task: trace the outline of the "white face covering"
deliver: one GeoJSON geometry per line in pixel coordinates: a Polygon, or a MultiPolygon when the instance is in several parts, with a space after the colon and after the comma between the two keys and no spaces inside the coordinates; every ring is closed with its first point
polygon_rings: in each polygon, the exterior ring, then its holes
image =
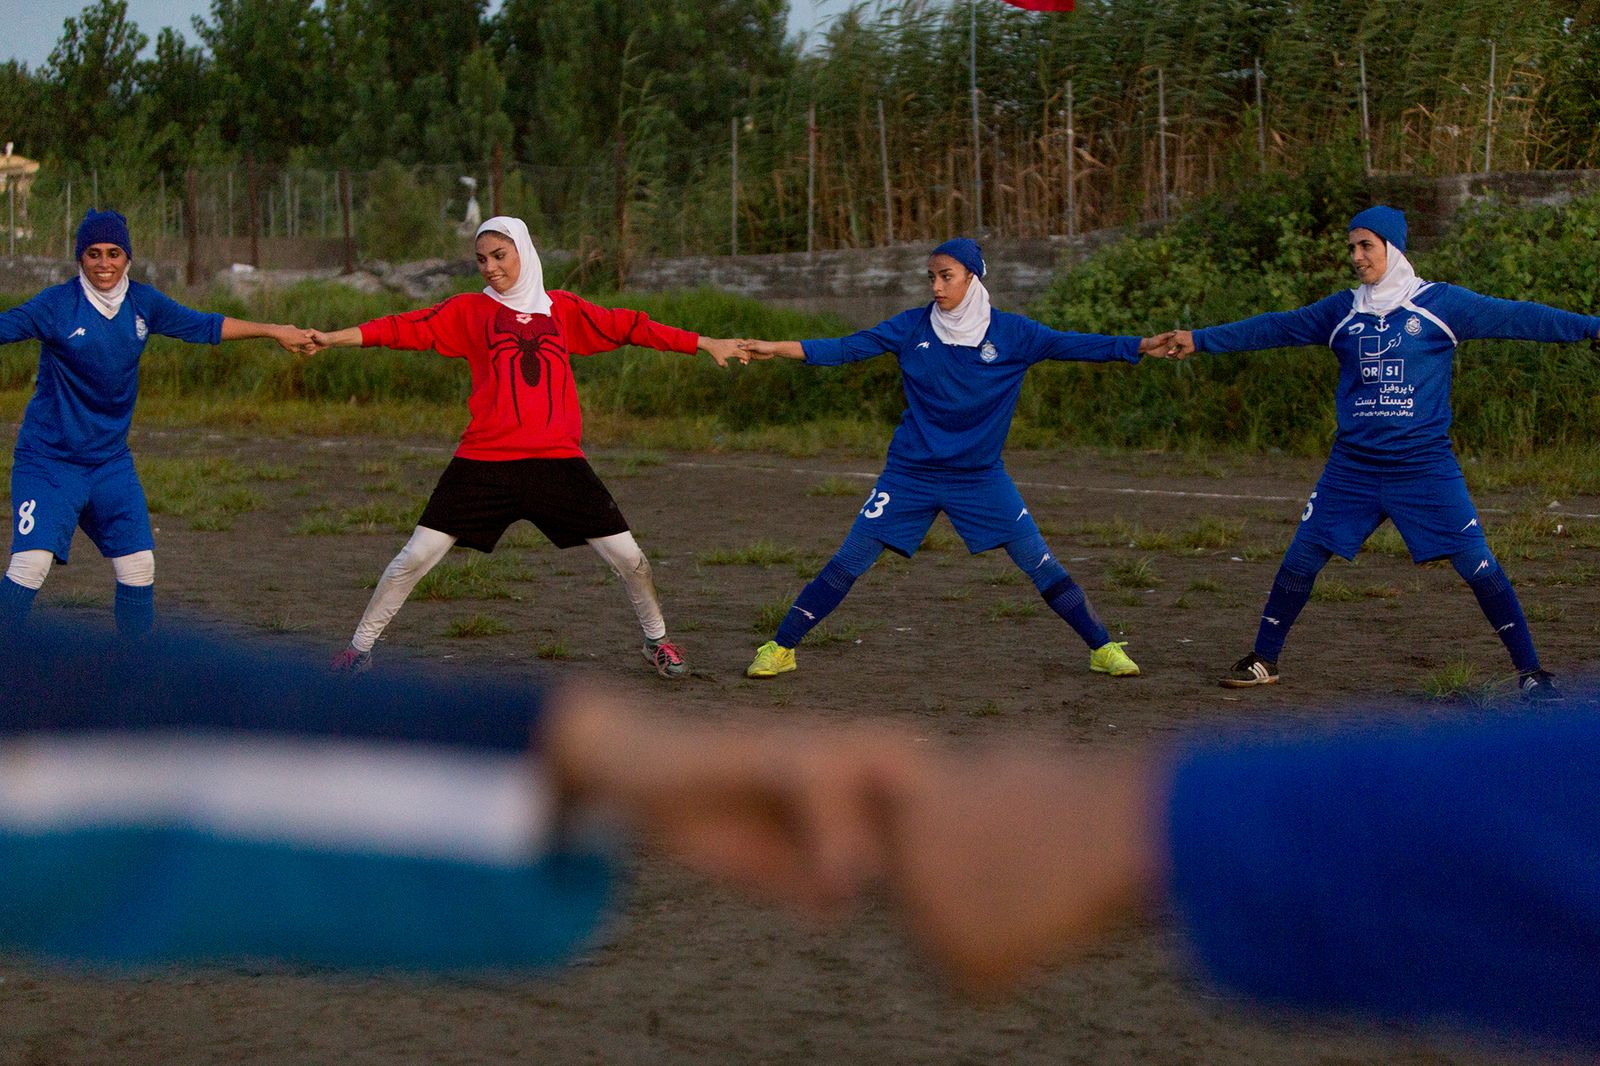
{"type": "Polygon", "coordinates": [[[103,292],[95,287],[80,266],[80,284],[91,304],[106,319],[114,319],[119,312],[129,287],[129,279],[125,271],[118,282],[111,290],[103,292]]]}
{"type": "Polygon", "coordinates": [[[1354,310],[1358,313],[1385,316],[1411,299],[1426,283],[1419,279],[1405,255],[1392,244],[1386,242],[1388,260],[1384,275],[1376,284],[1360,285],[1356,289],[1354,310]]]}
{"type": "Polygon", "coordinates": [[[494,233],[508,238],[513,242],[520,260],[520,271],[516,281],[505,293],[496,292],[492,287],[486,287],[483,292],[497,301],[519,312],[537,314],[549,314],[552,304],[543,285],[542,265],[532,243],[528,229],[522,220],[511,216],[495,216],[483,222],[477,231],[475,238],[486,233],[494,233]]]}
{"type": "Polygon", "coordinates": [[[990,297],[980,278],[973,274],[964,298],[953,311],[946,312],[939,307],[936,301],[932,304],[931,324],[936,335],[944,344],[974,347],[981,344],[989,327],[991,315],[990,297]]]}

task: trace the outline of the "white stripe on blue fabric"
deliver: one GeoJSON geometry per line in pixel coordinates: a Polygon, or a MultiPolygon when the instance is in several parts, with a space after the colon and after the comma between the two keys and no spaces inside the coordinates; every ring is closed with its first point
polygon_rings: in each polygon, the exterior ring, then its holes
{"type": "Polygon", "coordinates": [[[1330,333],[1327,344],[1331,348],[1338,336],[1340,331],[1357,313],[1353,305],[1352,308],[1336,325],[1330,333]]]}
{"type": "Polygon", "coordinates": [[[165,730],[28,736],[0,743],[0,830],[39,832],[120,826],[183,827],[243,841],[280,843],[310,848],[511,865],[527,862],[546,848],[553,829],[553,802],[532,758],[507,752],[465,752],[458,748],[330,738],[307,739],[165,730]]]}
{"type": "Polygon", "coordinates": [[[1407,301],[1401,306],[1405,309],[1411,311],[1428,319],[1440,328],[1450,339],[1453,345],[1458,345],[1459,341],[1451,328],[1440,318],[1425,308],[1419,306],[1411,301],[1407,301]]]}

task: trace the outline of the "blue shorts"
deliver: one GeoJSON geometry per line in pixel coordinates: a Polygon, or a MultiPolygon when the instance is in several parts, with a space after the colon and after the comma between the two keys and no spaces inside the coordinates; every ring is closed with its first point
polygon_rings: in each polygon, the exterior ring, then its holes
{"type": "Polygon", "coordinates": [[[12,553],[30,550],[48,550],[64,565],[67,561],[75,528],[80,526],[105,557],[114,558],[154,548],[146,498],[130,453],[125,454],[93,467],[17,453],[10,478],[13,526],[12,553]]]}
{"type": "Polygon", "coordinates": [[[1303,538],[1347,559],[1352,559],[1385,518],[1392,520],[1416,563],[1451,557],[1463,551],[1488,551],[1485,536],[1460,468],[1453,456],[1445,456],[1428,468],[1402,470],[1380,470],[1333,453],[1305,507],[1296,538],[1303,538]]]}
{"type": "Polygon", "coordinates": [[[930,475],[886,467],[857,516],[851,531],[875,539],[891,550],[909,558],[918,550],[938,513],[944,511],[971,554],[978,554],[1025,536],[1038,534],[1038,528],[1009,474],[1002,467],[984,471],[943,471],[930,475]]]}

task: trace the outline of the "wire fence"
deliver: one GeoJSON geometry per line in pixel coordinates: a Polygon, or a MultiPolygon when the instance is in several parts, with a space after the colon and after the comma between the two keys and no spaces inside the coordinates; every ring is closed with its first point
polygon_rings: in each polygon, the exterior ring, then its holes
{"type": "Polygon", "coordinates": [[[1374,118],[1363,56],[1349,107],[1312,131],[1274,124],[1272,77],[1260,61],[1227,74],[1232,112],[1196,102],[1193,91],[1174,93],[1163,69],[1135,72],[1138,93],[1083,106],[1068,79],[1042,114],[1020,118],[981,101],[968,134],[960,110],[951,112],[954,134],[928,138],[895,100],[867,99],[805,112],[803,122],[730,121],[724,143],[703,145],[681,172],[649,171],[626,154],[618,166],[547,166],[505,159],[500,151],[477,163],[341,170],[242,163],[159,173],[46,165],[29,175],[0,168],[0,209],[7,224],[0,254],[71,258],[73,232],[86,207],[114,207],[127,215],[142,254],[185,264],[192,283],[239,262],[262,268],[352,268],[361,261],[460,256],[480,219],[497,212],[523,217],[541,246],[571,249],[581,261],[659,256],[806,251],[942,239],[956,232],[1020,238],[1059,235],[1169,218],[1178,204],[1209,192],[1249,184],[1270,171],[1296,171],[1320,144],[1343,139],[1367,171],[1451,172],[1530,169],[1533,107],[1510,86],[1496,96],[1493,48],[1482,92],[1459,91],[1448,106],[1410,107],[1374,118]]]}

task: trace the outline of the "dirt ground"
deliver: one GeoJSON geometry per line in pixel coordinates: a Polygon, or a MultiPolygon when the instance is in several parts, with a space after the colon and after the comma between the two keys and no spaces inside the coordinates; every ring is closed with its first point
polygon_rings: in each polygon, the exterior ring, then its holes
{"type": "MultiPolygon", "coordinates": [[[[585,548],[560,553],[524,533],[495,555],[506,598],[412,599],[377,648],[377,667],[402,659],[605,679],[646,701],[713,719],[767,719],[804,710],[838,718],[894,718],[932,737],[1029,734],[1054,743],[1114,749],[1220,725],[1271,729],[1343,713],[1494,714],[1471,698],[1418,705],[1426,678],[1463,663],[1507,698],[1511,668],[1470,594],[1449,567],[1417,568],[1391,550],[1332,565],[1294,632],[1275,688],[1228,693],[1213,678],[1250,646],[1261,602],[1319,467],[1302,459],[1200,460],[1171,456],[1022,453],[1008,463],[1049,540],[1145,673],[1118,681],[1089,673],[1086,651],[999,552],[970,558],[942,520],[914,561],[882,560],[829,621],[830,640],[800,649],[800,671],[769,683],[745,680],[742,668],[767,633],[761,610],[780,611],[839,543],[880,465],[877,458],[597,452],[593,456],[652,559],[670,626],[695,667],[690,679],[664,683],[647,670],[621,586],[585,548]],[[745,551],[756,562],[719,564],[712,553],[745,551]]],[[[1529,1051],[1250,1012],[1193,981],[1169,932],[1133,930],[1006,1004],[977,1006],[950,999],[909,950],[878,905],[841,928],[818,930],[734,900],[662,864],[642,861],[602,946],[550,978],[464,982],[339,978],[304,972],[189,971],[117,980],[72,975],[0,958],[0,1063],[656,1063],[701,1062],[1437,1064],[1523,1061],[1529,1051]]],[[[157,515],[158,609],[233,631],[338,650],[446,460],[451,441],[283,440],[136,430],[141,469],[221,456],[239,512],[222,518],[196,504],[157,515]],[[377,519],[373,532],[312,532],[358,521],[362,505],[377,519]]],[[[1600,499],[1551,500],[1533,491],[1477,495],[1487,529],[1516,532],[1496,548],[1519,586],[1547,667],[1567,677],[1590,666],[1600,594],[1600,551],[1586,515],[1600,514],[1600,499]]],[[[54,571],[40,599],[41,609],[109,613],[111,572],[80,534],[71,566],[54,571]]]]}

